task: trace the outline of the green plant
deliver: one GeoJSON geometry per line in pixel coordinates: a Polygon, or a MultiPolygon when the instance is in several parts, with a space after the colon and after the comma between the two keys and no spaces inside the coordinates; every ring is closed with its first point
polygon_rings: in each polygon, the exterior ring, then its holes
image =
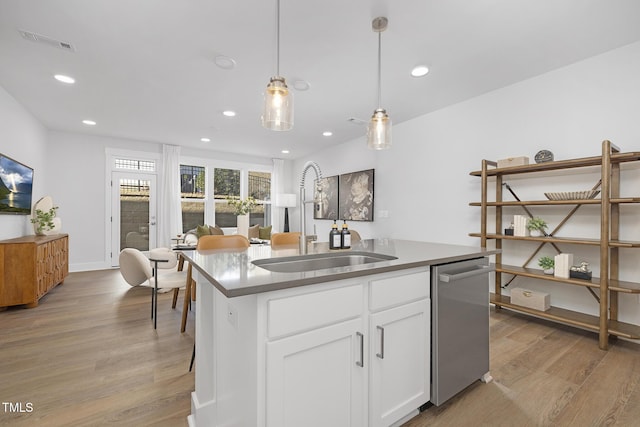
{"type": "Polygon", "coordinates": [[[46,212],[36,208],[35,214],[35,218],[31,218],[31,223],[36,224],[36,233],[41,234],[42,232],[52,230],[55,226],[52,219],[56,217],[56,211],[59,207],[55,206],[46,212]]]}
{"type": "Polygon", "coordinates": [[[256,202],[254,198],[250,196],[245,199],[245,200],[229,198],[227,199],[230,206],[234,207],[236,215],[245,215],[249,213],[252,208],[256,206],[256,202]]]}
{"type": "Polygon", "coordinates": [[[555,263],[553,258],[546,256],[544,256],[540,258],[539,257],[538,264],[543,270],[546,270],[554,268],[555,263]]]}
{"type": "Polygon", "coordinates": [[[547,228],[547,223],[542,219],[538,217],[534,217],[534,218],[529,219],[527,223],[527,229],[531,231],[534,230],[538,230],[542,232],[547,228]]]}

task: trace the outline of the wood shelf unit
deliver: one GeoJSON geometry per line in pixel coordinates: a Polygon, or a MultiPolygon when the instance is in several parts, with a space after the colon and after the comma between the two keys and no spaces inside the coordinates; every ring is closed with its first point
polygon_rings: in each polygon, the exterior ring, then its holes
{"type": "Polygon", "coordinates": [[[56,286],[63,283],[68,274],[68,234],[63,234],[44,236],[28,236],[0,241],[0,307],[24,305],[28,308],[36,307],[40,298],[56,286]]]}
{"type": "Polygon", "coordinates": [[[602,142],[602,155],[598,156],[502,168],[497,168],[497,161],[482,160],[482,169],[469,174],[481,178],[481,201],[468,204],[481,208],[481,232],[468,235],[481,238],[481,246],[486,247],[488,241],[494,241],[496,249],[503,249],[502,241],[508,240],[539,243],[540,247],[545,244],[564,244],[594,246],[599,248],[600,277],[593,277],[590,281],[570,278],[565,279],[543,274],[542,270],[525,267],[534,255],[521,267],[502,264],[503,253],[496,254],[495,292],[491,294],[491,302],[497,306],[561,323],[591,330],[599,334],[599,348],[607,350],[609,335],[640,340],[640,326],[618,321],[619,294],[640,294],[640,283],[619,280],[620,248],[640,248],[640,241],[620,240],[620,204],[640,204],[640,197],[620,197],[621,163],[640,161],[640,152],[623,153],[608,140],[602,142]],[[522,207],[528,212],[525,206],[552,206],[571,205],[575,206],[557,228],[561,227],[582,205],[595,205],[600,207],[600,238],[588,239],[577,237],[554,237],[555,229],[550,236],[532,237],[515,236],[500,234],[503,227],[503,207],[522,207]],[[599,168],[601,180],[593,189],[600,189],[600,199],[507,201],[503,200],[504,177],[509,175],[526,174],[564,170],[574,168],[599,168]],[[511,303],[510,297],[502,294],[503,273],[514,277],[525,277],[558,284],[584,287],[595,297],[599,305],[599,315],[595,316],[552,306],[548,311],[540,311],[511,303]],[[488,232],[489,208],[495,209],[495,233],[488,232]],[[495,201],[488,201],[489,185],[495,186],[495,201]],[[492,184],[488,177],[493,177],[492,184]]]}

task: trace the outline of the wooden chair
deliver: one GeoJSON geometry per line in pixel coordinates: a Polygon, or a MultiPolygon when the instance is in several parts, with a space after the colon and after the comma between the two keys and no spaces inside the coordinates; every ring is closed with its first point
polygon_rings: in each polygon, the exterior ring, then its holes
{"type": "MultiPolygon", "coordinates": [[[[249,247],[250,243],[248,239],[241,235],[204,235],[199,238],[197,243],[196,250],[200,251],[204,250],[225,249],[245,249],[249,247]]],[[[196,283],[193,279],[192,266],[190,263],[187,272],[187,285],[185,295],[182,321],[181,326],[181,332],[185,332],[187,317],[187,313],[190,301],[195,300],[195,289],[196,283]]]]}
{"type": "Polygon", "coordinates": [[[284,232],[280,233],[273,233],[271,236],[271,246],[274,247],[284,245],[289,245],[298,244],[301,233],[299,232],[284,232]]]}
{"type": "Polygon", "coordinates": [[[248,239],[242,235],[237,235],[204,235],[199,238],[196,248],[197,250],[220,249],[247,248],[251,245],[248,239]]]}

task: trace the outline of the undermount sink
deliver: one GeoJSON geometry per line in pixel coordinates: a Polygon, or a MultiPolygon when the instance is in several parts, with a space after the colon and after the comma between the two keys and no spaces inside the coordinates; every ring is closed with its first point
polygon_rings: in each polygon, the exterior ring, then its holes
{"type": "Polygon", "coordinates": [[[397,259],[397,257],[381,254],[366,252],[350,252],[346,253],[327,253],[275,258],[260,259],[251,262],[255,265],[273,272],[282,272],[286,273],[311,271],[331,268],[353,266],[397,259]]]}

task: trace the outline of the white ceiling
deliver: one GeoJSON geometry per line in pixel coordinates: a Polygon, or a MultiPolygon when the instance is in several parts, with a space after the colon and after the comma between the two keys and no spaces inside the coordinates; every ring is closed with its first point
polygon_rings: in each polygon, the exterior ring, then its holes
{"type": "Polygon", "coordinates": [[[382,102],[395,124],[606,51],[640,40],[640,0],[325,0],[321,1],[281,0],[281,73],[290,85],[297,78],[310,82],[310,91],[295,91],[295,127],[289,132],[270,132],[260,126],[262,92],[276,68],[275,0],[0,0],[0,84],[49,129],[164,143],[270,157],[296,158],[317,150],[363,136],[366,127],[348,121],[349,117],[367,120],[377,105],[377,34],[371,30],[371,19],[387,15],[390,27],[382,35],[382,102]],[[74,53],[22,38],[18,30],[26,30],[73,44],[74,53]],[[235,58],[236,69],[224,70],[214,64],[216,54],[235,58]],[[421,80],[409,76],[410,69],[421,62],[429,65],[431,72],[421,80]],[[52,79],[57,72],[75,77],[76,85],[64,85],[52,79]],[[220,113],[228,108],[237,111],[236,118],[226,118],[220,113]],[[88,117],[99,123],[90,128],[80,122],[88,117]],[[333,137],[321,136],[324,130],[332,130],[333,137]],[[200,142],[201,137],[211,137],[210,143],[200,142]],[[281,149],[290,149],[291,154],[281,155],[281,149]]]}

